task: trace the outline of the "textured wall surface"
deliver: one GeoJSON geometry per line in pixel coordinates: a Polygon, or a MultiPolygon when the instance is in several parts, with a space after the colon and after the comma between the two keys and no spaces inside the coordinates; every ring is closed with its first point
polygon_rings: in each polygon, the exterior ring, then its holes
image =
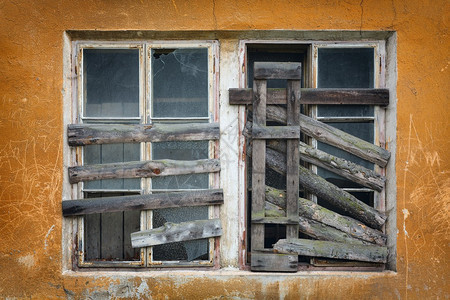
{"type": "Polygon", "coordinates": [[[139,1],[7,1],[0,3],[0,297],[47,298],[129,297],[162,299],[166,297],[194,299],[220,297],[243,298],[330,299],[334,298],[375,299],[445,299],[450,297],[449,270],[450,144],[449,74],[450,68],[448,29],[450,6],[448,1],[365,0],[243,1],[232,0],[192,1],[171,0],[139,1]],[[63,167],[63,36],[64,30],[269,30],[273,29],[302,30],[380,30],[397,32],[397,146],[396,161],[397,183],[397,272],[370,273],[316,272],[291,275],[261,275],[244,272],[192,272],[128,273],[62,272],[62,217],[61,210],[63,167]]]}

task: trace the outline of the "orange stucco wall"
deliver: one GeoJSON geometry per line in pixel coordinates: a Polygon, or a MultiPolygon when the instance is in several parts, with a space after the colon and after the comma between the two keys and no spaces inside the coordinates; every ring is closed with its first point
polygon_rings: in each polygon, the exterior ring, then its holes
{"type": "Polygon", "coordinates": [[[288,299],[308,298],[315,299],[347,298],[352,299],[444,299],[450,297],[449,273],[450,141],[449,77],[450,67],[448,29],[450,6],[449,1],[403,0],[370,0],[238,1],[234,0],[196,1],[167,0],[149,1],[51,1],[0,1],[0,297],[37,298],[136,297],[213,298],[222,296],[241,298],[284,297],[288,299]],[[61,210],[63,167],[63,34],[65,30],[269,30],[273,29],[304,30],[380,30],[397,32],[397,163],[397,271],[373,274],[331,273],[302,273],[294,276],[264,275],[230,272],[223,276],[217,273],[198,276],[194,271],[179,277],[176,273],[163,272],[154,276],[141,273],[100,273],[66,274],[62,272],[62,217],[61,210]]]}

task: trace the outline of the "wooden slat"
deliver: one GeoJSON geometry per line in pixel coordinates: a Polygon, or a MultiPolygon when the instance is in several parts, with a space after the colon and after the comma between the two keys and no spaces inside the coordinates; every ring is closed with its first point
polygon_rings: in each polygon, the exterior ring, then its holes
{"type": "Polygon", "coordinates": [[[158,142],[169,141],[215,140],[219,139],[220,133],[218,123],[189,123],[187,124],[146,124],[136,125],[114,124],[72,124],[68,126],[68,142],[70,146],[79,146],[97,144],[120,143],[158,142]]]}
{"type": "Polygon", "coordinates": [[[174,160],[170,160],[165,160],[141,161],[118,163],[92,165],[72,167],[68,168],[69,174],[69,182],[73,184],[82,181],[86,181],[102,179],[127,178],[158,177],[174,175],[178,175],[202,173],[216,172],[220,171],[220,161],[217,159],[208,159],[188,161],[174,160]]]}
{"type": "Polygon", "coordinates": [[[277,254],[273,253],[269,253],[257,252],[255,251],[251,253],[251,270],[265,272],[263,271],[276,272],[296,272],[298,265],[298,259],[297,255],[277,254]]]}
{"type": "Polygon", "coordinates": [[[123,260],[123,212],[114,212],[112,213],[106,213],[102,214],[101,219],[101,258],[108,260],[123,260]]]}
{"type": "Polygon", "coordinates": [[[277,216],[275,217],[264,217],[252,219],[251,222],[253,224],[285,224],[294,225],[298,224],[298,215],[295,219],[295,217],[291,218],[281,216],[277,216]]]}
{"type": "MultiPolygon", "coordinates": [[[[302,88],[301,91],[302,96],[300,100],[300,104],[321,105],[325,105],[329,104],[338,105],[374,105],[385,106],[389,105],[389,89],[316,89],[302,88]]],[[[248,105],[252,103],[252,90],[248,88],[233,88],[229,90],[229,104],[234,105],[248,105]]],[[[273,105],[286,104],[286,89],[268,89],[267,94],[267,105],[273,105]]]]}
{"type": "Polygon", "coordinates": [[[281,79],[294,79],[301,80],[301,63],[285,62],[254,62],[254,80],[281,79]]]}
{"type": "Polygon", "coordinates": [[[180,224],[167,223],[163,226],[158,228],[136,232],[131,234],[131,242],[133,248],[146,247],[170,243],[214,237],[222,235],[222,229],[220,219],[210,219],[208,220],[201,220],[179,223],[180,224]]]}
{"type": "Polygon", "coordinates": [[[112,197],[94,198],[62,201],[63,216],[72,216],[98,213],[137,210],[157,209],[179,207],[217,205],[223,203],[223,193],[222,189],[212,189],[214,190],[194,191],[157,193],[152,194],[112,197]]]}
{"type": "MultiPolygon", "coordinates": [[[[352,195],[329,182],[300,165],[299,167],[299,183],[309,191],[325,201],[345,211],[354,218],[363,222],[373,228],[379,229],[384,223],[387,217],[382,213],[362,202],[352,195]]],[[[286,175],[286,159],[285,155],[274,150],[270,149],[266,149],[266,165],[282,175],[286,175]]]]}
{"type": "MultiPolygon", "coordinates": [[[[251,218],[256,219],[264,217],[265,189],[265,154],[266,146],[264,140],[253,140],[253,147],[252,172],[252,205],[251,218]]],[[[262,127],[266,125],[266,100],[267,80],[254,80],[253,85],[254,92],[253,107],[254,108],[253,115],[254,125],[262,127]]],[[[264,248],[264,224],[251,224],[251,250],[259,250],[264,248]]]]}
{"type": "MultiPolygon", "coordinates": [[[[323,168],[350,180],[361,185],[375,190],[380,192],[384,188],[386,179],[384,176],[378,174],[374,171],[344,159],[327,153],[304,143],[300,141],[299,146],[300,159],[302,160],[323,168]]],[[[266,141],[267,146],[282,153],[286,151],[286,144],[282,141],[276,140],[266,141]]]]}
{"type": "MultiPolygon", "coordinates": [[[[370,228],[361,222],[349,217],[341,215],[323,207],[309,200],[299,197],[299,215],[312,220],[316,221],[334,228],[354,238],[359,239],[382,246],[386,245],[387,240],[387,236],[380,231],[370,228]]],[[[286,195],[285,191],[280,190],[270,187],[266,187],[266,216],[269,217],[285,216],[284,212],[286,204],[286,195]],[[271,206],[267,206],[267,202],[271,204],[271,206]]]]}
{"type": "MultiPolygon", "coordinates": [[[[299,185],[299,151],[298,151],[300,135],[297,135],[297,139],[293,140],[287,140],[287,145],[286,160],[287,164],[286,169],[286,187],[287,191],[286,202],[286,217],[289,219],[294,219],[298,218],[298,207],[299,185]]],[[[301,85],[300,80],[288,80],[287,85],[287,126],[293,126],[299,128],[300,123],[299,119],[300,111],[300,89],[301,85]]],[[[299,225],[288,225],[286,228],[286,235],[287,239],[298,238],[299,225]]]]}
{"type": "MultiPolygon", "coordinates": [[[[300,116],[300,130],[304,133],[314,138],[319,141],[336,147],[346,151],[366,160],[374,163],[382,167],[385,167],[390,157],[390,152],[369,142],[363,140],[320,121],[315,120],[302,114],[300,116]]],[[[285,108],[276,106],[267,106],[267,116],[268,120],[275,121],[285,124],[287,119],[286,110],[285,108]]]]}
{"type": "Polygon", "coordinates": [[[386,263],[388,254],[388,248],[374,245],[362,245],[325,241],[321,241],[301,239],[290,239],[292,240],[280,239],[274,246],[275,250],[281,253],[291,254],[295,253],[299,255],[318,257],[322,257],[352,260],[382,263],[386,263]]]}
{"type": "Polygon", "coordinates": [[[300,135],[300,126],[261,126],[253,125],[252,132],[252,138],[255,139],[299,139],[300,135]]]}

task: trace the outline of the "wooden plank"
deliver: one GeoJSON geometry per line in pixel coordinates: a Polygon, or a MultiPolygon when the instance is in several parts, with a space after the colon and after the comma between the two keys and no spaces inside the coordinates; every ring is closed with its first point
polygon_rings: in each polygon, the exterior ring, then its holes
{"type": "Polygon", "coordinates": [[[124,240],[123,250],[124,256],[124,260],[136,260],[140,258],[140,249],[132,248],[131,244],[131,240],[130,236],[132,232],[140,231],[140,216],[141,212],[138,210],[134,210],[132,211],[123,211],[124,219],[124,230],[123,228],[124,240]]]}
{"type": "Polygon", "coordinates": [[[295,217],[291,218],[281,216],[277,216],[275,217],[263,217],[252,219],[251,222],[253,224],[285,224],[294,225],[298,224],[298,215],[295,219],[295,217]]]}
{"type": "Polygon", "coordinates": [[[166,141],[181,141],[204,140],[219,140],[220,132],[218,123],[189,123],[187,124],[143,124],[137,125],[115,124],[72,124],[68,125],[68,140],[69,146],[79,146],[96,144],[119,143],[159,142],[166,141]]]}
{"type": "Polygon", "coordinates": [[[387,262],[388,251],[387,247],[372,245],[361,245],[335,242],[300,239],[290,239],[292,240],[280,239],[274,246],[275,250],[281,253],[291,254],[295,253],[299,255],[318,257],[323,257],[370,262],[385,263],[387,262]]]}
{"type": "MultiPolygon", "coordinates": [[[[265,154],[266,146],[264,140],[253,140],[252,179],[252,204],[251,219],[255,219],[264,217],[265,189],[265,154]]],[[[266,99],[267,81],[263,80],[254,80],[253,87],[254,91],[253,108],[254,108],[253,115],[254,125],[259,126],[266,126],[266,99]]],[[[263,224],[251,224],[251,251],[256,250],[264,249],[264,238],[265,236],[263,224]]]]}
{"type": "MultiPolygon", "coordinates": [[[[352,162],[336,156],[327,153],[304,143],[300,141],[299,146],[300,159],[302,160],[323,168],[350,180],[361,185],[378,191],[382,191],[385,185],[386,178],[383,176],[378,174],[374,171],[352,162]]],[[[267,146],[282,153],[286,151],[286,146],[284,141],[274,140],[266,142],[267,146]]]]}
{"type": "Polygon", "coordinates": [[[132,233],[131,238],[132,247],[135,248],[146,247],[164,244],[176,242],[186,241],[214,237],[222,235],[222,229],[220,219],[211,219],[207,220],[201,220],[179,223],[180,224],[169,223],[165,223],[165,225],[158,228],[132,233]]]}
{"type": "MultiPolygon", "coordinates": [[[[309,200],[299,197],[299,215],[307,218],[335,228],[342,232],[347,234],[352,237],[383,246],[386,245],[387,240],[387,236],[380,231],[370,228],[361,222],[349,217],[341,215],[323,207],[309,200]]],[[[272,188],[273,187],[266,187],[266,216],[271,217],[284,216],[285,202],[286,195],[284,191],[272,188]],[[267,205],[269,202],[270,206],[267,205]]]]}
{"type": "MultiPolygon", "coordinates": [[[[356,219],[361,221],[373,228],[379,229],[384,223],[387,217],[382,213],[362,202],[352,195],[329,182],[300,165],[299,167],[299,183],[312,193],[331,204],[340,208],[356,219]]],[[[266,149],[266,165],[282,175],[286,175],[286,158],[284,154],[271,149],[266,149]]]]}
{"type": "Polygon", "coordinates": [[[179,175],[203,173],[216,172],[220,171],[220,161],[217,159],[208,159],[187,161],[175,160],[167,160],[140,161],[93,165],[72,167],[68,168],[69,174],[69,182],[73,184],[82,181],[86,181],[102,179],[127,178],[157,177],[175,175],[179,175]]]}
{"type": "Polygon", "coordinates": [[[296,272],[298,265],[298,259],[297,255],[278,254],[274,253],[269,253],[257,252],[255,251],[251,253],[251,270],[265,272],[265,271],[272,272],[296,272]]]}
{"type": "Polygon", "coordinates": [[[301,63],[287,62],[254,62],[254,79],[257,80],[280,79],[294,79],[301,80],[301,63]]]}
{"type": "Polygon", "coordinates": [[[263,126],[253,125],[252,132],[252,139],[299,139],[300,133],[300,126],[263,126]]]}
{"type": "Polygon", "coordinates": [[[113,213],[106,213],[102,214],[101,219],[101,258],[108,260],[123,260],[123,212],[115,212],[113,213]]]}
{"type": "Polygon", "coordinates": [[[93,198],[62,201],[63,216],[69,216],[84,215],[98,213],[137,210],[160,209],[164,208],[183,207],[200,206],[217,205],[223,203],[223,189],[212,189],[210,190],[160,193],[139,195],[111,197],[93,198]]]}
{"type": "MultiPolygon", "coordinates": [[[[300,104],[321,105],[325,105],[329,104],[338,105],[374,105],[385,106],[389,105],[389,89],[316,89],[302,88],[301,91],[302,96],[300,100],[300,104]]],[[[233,88],[229,90],[229,105],[252,105],[252,89],[246,88],[233,88]]],[[[273,105],[286,104],[286,89],[268,89],[267,94],[267,105],[273,105]]]]}
{"type": "Polygon", "coordinates": [[[101,214],[92,214],[85,217],[84,220],[84,238],[85,247],[84,245],[85,257],[85,261],[89,261],[96,260],[101,258],[101,250],[100,246],[101,240],[101,214]]]}
{"type": "MultiPolygon", "coordinates": [[[[286,187],[287,191],[286,198],[286,217],[290,219],[294,219],[298,218],[298,208],[299,186],[299,152],[298,148],[300,135],[297,135],[297,139],[293,140],[287,140],[287,145],[286,160],[287,164],[286,169],[286,187]]],[[[301,85],[300,80],[288,80],[287,85],[287,126],[293,126],[299,128],[300,123],[299,119],[300,111],[300,89],[301,85]]],[[[286,228],[286,235],[287,239],[298,238],[299,227],[297,223],[296,225],[288,225],[286,228]]]]}
{"type": "MultiPolygon", "coordinates": [[[[317,140],[339,148],[378,165],[385,168],[390,157],[390,152],[382,148],[342,131],[327,124],[313,119],[302,114],[300,116],[300,130],[304,133],[316,139],[317,140]]],[[[285,124],[287,119],[286,110],[285,108],[276,106],[267,106],[267,116],[268,120],[275,121],[285,124]]]]}

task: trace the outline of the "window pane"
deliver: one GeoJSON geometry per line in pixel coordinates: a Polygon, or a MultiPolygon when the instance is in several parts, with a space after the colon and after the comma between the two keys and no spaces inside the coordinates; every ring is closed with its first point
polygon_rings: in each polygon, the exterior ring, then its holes
{"type": "MultiPolygon", "coordinates": [[[[318,88],[374,88],[374,48],[318,48],[318,88]]],[[[360,105],[345,106],[329,105],[320,105],[318,108],[318,116],[373,116],[373,107],[369,107],[360,105]]]]}
{"type": "Polygon", "coordinates": [[[153,91],[153,117],[208,117],[208,49],[203,48],[201,49],[163,49],[153,50],[152,55],[153,91]]]}
{"type": "Polygon", "coordinates": [[[88,117],[139,117],[139,50],[135,49],[85,49],[83,53],[84,60],[85,90],[85,105],[84,114],[88,117]]]}
{"type": "MultiPolygon", "coordinates": [[[[183,261],[202,260],[208,260],[209,258],[208,251],[209,253],[209,246],[208,239],[203,239],[199,240],[196,240],[184,242],[179,242],[154,246],[153,249],[153,260],[158,261],[173,261],[179,260],[183,261]]],[[[208,219],[208,207],[204,206],[205,207],[194,207],[174,208],[154,210],[153,213],[153,229],[162,226],[167,222],[178,223],[196,220],[203,220],[208,219]]]]}
{"type": "MultiPolygon", "coordinates": [[[[152,159],[156,160],[161,159],[188,160],[208,159],[208,151],[209,145],[208,141],[192,141],[190,142],[161,142],[152,144],[152,159]]],[[[208,189],[209,176],[206,172],[205,174],[195,174],[161,177],[153,178],[152,183],[152,189],[208,189]]]]}

